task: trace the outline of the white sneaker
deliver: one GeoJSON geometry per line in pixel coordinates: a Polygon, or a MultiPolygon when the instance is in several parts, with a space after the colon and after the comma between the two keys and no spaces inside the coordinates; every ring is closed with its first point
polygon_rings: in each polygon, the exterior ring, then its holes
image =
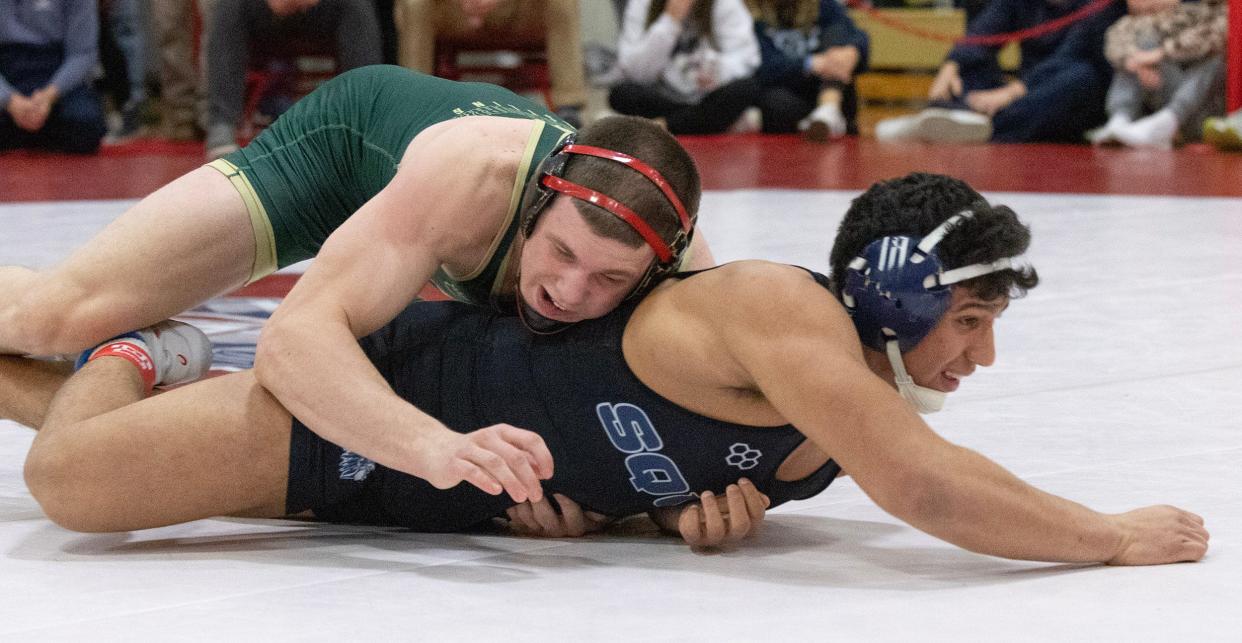
{"type": "Polygon", "coordinates": [[[167,320],[153,326],[119,336],[83,353],[78,364],[79,368],[98,352],[105,350],[113,354],[126,352],[148,379],[149,386],[171,386],[197,380],[207,372],[212,364],[213,358],[211,342],[203,332],[192,325],[171,320],[167,320]]]}
{"type": "Polygon", "coordinates": [[[825,142],[831,139],[836,139],[845,135],[847,127],[847,122],[838,105],[829,103],[820,105],[798,124],[798,128],[808,140],[819,142],[825,142]]]}
{"type": "Polygon", "coordinates": [[[932,143],[970,144],[987,142],[992,134],[992,125],[989,117],[975,112],[957,109],[931,108],[922,111],[916,117],[916,135],[919,140],[932,143]]]}
{"type": "Polygon", "coordinates": [[[738,134],[748,134],[757,133],[762,130],[762,111],[757,107],[747,107],[729,129],[727,133],[738,134]]]}
{"type": "Polygon", "coordinates": [[[917,115],[911,115],[884,119],[876,123],[874,134],[876,139],[883,142],[916,141],[917,125],[918,119],[917,115]]]}

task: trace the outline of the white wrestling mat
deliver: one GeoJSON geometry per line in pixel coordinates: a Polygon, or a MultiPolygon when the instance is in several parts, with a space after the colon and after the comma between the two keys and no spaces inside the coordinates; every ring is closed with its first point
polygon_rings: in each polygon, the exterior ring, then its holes
{"type": "MultiPolygon", "coordinates": [[[[1242,559],[1234,548],[1242,517],[1242,199],[992,194],[988,198],[1013,206],[1035,231],[1031,258],[1044,282],[1026,299],[1015,302],[997,326],[998,365],[975,374],[930,422],[942,435],[991,457],[1036,486],[1108,512],[1167,502],[1202,514],[1213,536],[1208,557],[1200,563],[1146,568],[1117,568],[1013,562],[969,553],[916,531],[882,512],[847,478],[817,497],[773,511],[759,536],[721,554],[695,554],[675,540],[646,533],[605,534],[578,540],[541,540],[479,535],[437,535],[276,521],[213,520],[137,533],[81,536],[51,525],[25,490],[20,469],[33,432],[0,421],[0,640],[117,641],[232,640],[586,641],[591,640],[763,641],[811,640],[1148,641],[1242,641],[1242,559]]],[[[825,269],[827,248],[852,192],[746,191],[708,193],[701,226],[721,261],[759,257],[825,269]]],[[[125,202],[0,205],[0,263],[46,264],[62,256],[123,209],[125,202]]],[[[219,340],[250,332],[255,322],[235,319],[211,331],[219,340]]]]}

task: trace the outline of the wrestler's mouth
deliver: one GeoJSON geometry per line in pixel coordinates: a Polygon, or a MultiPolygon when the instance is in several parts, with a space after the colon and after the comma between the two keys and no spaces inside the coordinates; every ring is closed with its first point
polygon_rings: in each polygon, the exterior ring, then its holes
{"type": "Polygon", "coordinates": [[[545,317],[559,321],[566,322],[578,321],[578,316],[573,312],[559,304],[544,287],[540,286],[538,289],[538,296],[535,301],[536,312],[545,317]]]}
{"type": "Polygon", "coordinates": [[[961,380],[969,376],[969,373],[957,373],[950,371],[943,371],[941,377],[945,385],[944,392],[952,392],[958,389],[961,383],[961,380]]]}

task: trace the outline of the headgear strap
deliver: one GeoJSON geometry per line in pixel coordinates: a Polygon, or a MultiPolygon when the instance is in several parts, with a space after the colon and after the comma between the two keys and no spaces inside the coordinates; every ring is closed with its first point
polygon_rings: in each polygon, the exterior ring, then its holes
{"type": "Polygon", "coordinates": [[[624,221],[640,234],[647,243],[654,251],[660,263],[671,263],[674,258],[673,252],[650,225],[631,209],[613,198],[586,187],[554,175],[546,175],[541,179],[541,184],[555,191],[605,209],[624,221]]]}
{"type": "Polygon", "coordinates": [[[693,226],[691,219],[680,199],[676,195],[668,181],[652,167],[638,159],[623,153],[594,146],[589,146],[572,143],[563,148],[563,152],[597,157],[621,163],[641,173],[660,189],[674,208],[679,218],[683,232],[689,233],[693,226]]]}

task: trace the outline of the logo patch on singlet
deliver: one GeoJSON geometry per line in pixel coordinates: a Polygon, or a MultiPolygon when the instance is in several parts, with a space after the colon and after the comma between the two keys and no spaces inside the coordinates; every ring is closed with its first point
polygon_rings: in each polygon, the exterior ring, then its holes
{"type": "Polygon", "coordinates": [[[755,467],[762,456],[761,452],[744,443],[734,443],[730,448],[729,454],[726,458],[726,464],[737,467],[742,470],[748,470],[755,467]]]}
{"type": "Polygon", "coordinates": [[[361,482],[365,480],[376,467],[374,462],[364,457],[347,450],[342,453],[339,465],[340,479],[361,482]]]}
{"type": "Polygon", "coordinates": [[[612,445],[626,455],[625,465],[631,475],[630,482],[637,491],[658,497],[653,502],[654,506],[661,507],[679,505],[697,498],[690,490],[689,484],[673,460],[660,452],[664,444],[646,413],[640,408],[632,404],[624,403],[615,404],[601,403],[596,406],[597,415],[612,445]]]}

